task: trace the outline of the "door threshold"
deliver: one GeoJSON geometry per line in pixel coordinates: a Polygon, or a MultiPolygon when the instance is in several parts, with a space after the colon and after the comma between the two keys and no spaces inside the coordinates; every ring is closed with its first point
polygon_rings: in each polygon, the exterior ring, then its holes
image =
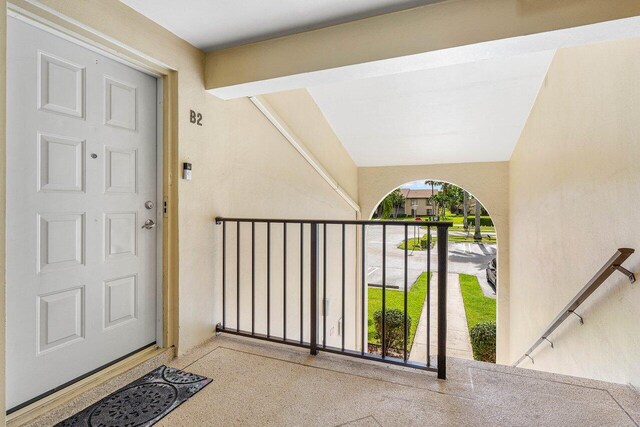
{"type": "Polygon", "coordinates": [[[107,365],[76,380],[60,389],[36,398],[34,402],[27,402],[26,406],[18,407],[6,415],[7,426],[18,426],[29,422],[59,407],[86,392],[97,387],[118,376],[153,358],[171,353],[171,357],[175,356],[174,347],[168,348],[158,348],[154,343],[107,365]]]}

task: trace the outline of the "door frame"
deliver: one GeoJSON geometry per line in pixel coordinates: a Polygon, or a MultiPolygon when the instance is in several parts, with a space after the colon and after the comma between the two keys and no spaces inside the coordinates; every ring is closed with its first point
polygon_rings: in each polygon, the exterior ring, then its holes
{"type": "Polygon", "coordinates": [[[98,371],[7,416],[6,421],[11,424],[20,424],[35,418],[75,397],[90,388],[97,386],[153,357],[168,351],[174,355],[178,342],[178,309],[177,305],[178,285],[178,233],[177,184],[175,180],[178,175],[177,146],[178,133],[177,96],[178,73],[176,69],[115,40],[93,29],[40,4],[35,4],[28,0],[14,0],[7,2],[6,15],[15,18],[156,78],[157,82],[157,223],[156,287],[157,291],[156,312],[156,346],[144,349],[102,368],[98,371]]]}

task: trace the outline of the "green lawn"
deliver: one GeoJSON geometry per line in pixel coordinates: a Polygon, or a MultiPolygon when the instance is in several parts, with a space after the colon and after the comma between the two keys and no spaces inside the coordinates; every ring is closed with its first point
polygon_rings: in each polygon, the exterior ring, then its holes
{"type": "MultiPolygon", "coordinates": [[[[411,250],[423,251],[426,250],[426,249],[427,248],[423,249],[420,243],[420,239],[418,238],[410,238],[408,241],[409,244],[408,249],[411,250]]],[[[402,241],[397,247],[402,250],[406,249],[405,248],[405,241],[402,241]]],[[[431,245],[432,249],[435,245],[435,237],[436,236],[432,235],[431,245]]],[[[427,241],[427,237],[426,235],[421,239],[425,242],[427,241]]]]}
{"type": "MultiPolygon", "coordinates": [[[[473,233],[463,236],[449,233],[449,242],[462,243],[471,243],[475,242],[473,235],[473,233]]],[[[418,238],[410,238],[408,241],[409,245],[408,249],[416,251],[423,251],[427,249],[422,247],[418,238]]],[[[483,234],[481,242],[489,244],[495,244],[496,240],[495,236],[487,236],[487,234],[483,234]]],[[[432,248],[435,246],[437,237],[434,232],[432,236],[431,246],[432,248]]],[[[405,241],[403,241],[397,246],[398,249],[405,250],[405,241]]],[[[421,239],[426,242],[426,235],[421,239]]]]}
{"type": "Polygon", "coordinates": [[[480,287],[477,277],[473,275],[460,274],[459,278],[469,330],[475,325],[480,322],[491,321],[496,322],[496,300],[491,298],[485,297],[480,287]]]}
{"type": "MultiPolygon", "coordinates": [[[[447,210],[447,213],[444,221],[449,221],[453,223],[453,227],[452,230],[460,231],[463,230],[464,215],[456,215],[447,210]]],[[[473,233],[474,226],[474,222],[475,216],[473,215],[468,216],[468,222],[469,228],[473,233]]],[[[495,232],[495,226],[481,226],[481,231],[486,232],[495,232]]],[[[490,216],[481,216],[482,219],[490,219],[490,216]]]]}
{"type": "MultiPolygon", "coordinates": [[[[408,294],[407,299],[408,314],[411,319],[411,325],[408,336],[408,341],[407,350],[409,351],[411,348],[425,300],[427,292],[427,273],[422,273],[411,288],[408,294]]],[[[373,316],[376,311],[382,309],[382,289],[369,287],[368,292],[368,338],[369,342],[379,344],[379,340],[375,339],[375,328],[373,316]]],[[[386,289],[386,309],[398,309],[404,312],[404,291],[386,289]]]]}
{"type": "MultiPolygon", "coordinates": [[[[446,214],[445,221],[450,221],[454,223],[454,225],[461,225],[463,224],[464,216],[461,214],[453,214],[449,211],[447,210],[446,214]]],[[[468,222],[470,226],[473,226],[473,224],[475,216],[473,215],[468,215],[468,222]]],[[[483,216],[485,215],[481,216],[482,219],[490,219],[490,216],[483,216]]]]}
{"type": "MultiPolygon", "coordinates": [[[[463,231],[463,215],[452,214],[448,209],[445,217],[440,219],[441,221],[452,222],[453,224],[452,230],[459,231],[463,231]]],[[[395,220],[393,217],[383,220],[388,221],[399,221],[418,222],[415,218],[410,216],[408,217],[400,217],[395,220]]],[[[495,226],[481,226],[481,231],[486,232],[495,232],[495,226]]],[[[469,228],[473,233],[474,225],[474,216],[472,215],[468,217],[469,228]]],[[[430,217],[426,216],[422,216],[418,217],[423,221],[430,221],[430,217]]],[[[490,216],[483,216],[480,218],[486,219],[490,219],[490,216]]],[[[426,228],[426,226],[422,226],[421,228],[426,228]]],[[[381,220],[379,219],[373,219],[376,220],[381,220]]]]}

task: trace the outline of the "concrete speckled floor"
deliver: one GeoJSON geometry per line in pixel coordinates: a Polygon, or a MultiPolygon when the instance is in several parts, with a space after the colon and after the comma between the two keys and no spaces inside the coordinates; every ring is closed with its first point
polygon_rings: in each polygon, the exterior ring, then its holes
{"type": "MultiPolygon", "coordinates": [[[[212,378],[212,383],[163,419],[157,426],[396,426],[476,426],[638,426],[640,422],[640,394],[626,386],[452,358],[448,364],[448,381],[440,381],[431,373],[321,353],[313,358],[305,350],[229,336],[219,336],[188,354],[168,362],[171,366],[212,378]]],[[[56,411],[58,420],[88,405],[73,403],[56,411]]],[[[50,414],[32,425],[49,425],[57,420],[50,414]]]]}

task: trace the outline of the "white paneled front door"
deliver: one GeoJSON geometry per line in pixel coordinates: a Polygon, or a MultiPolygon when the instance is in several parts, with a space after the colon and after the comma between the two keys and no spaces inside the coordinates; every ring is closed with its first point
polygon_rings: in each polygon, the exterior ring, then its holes
{"type": "Polygon", "coordinates": [[[7,125],[7,408],[13,408],[154,342],[156,338],[156,243],[157,201],[156,172],[157,82],[155,78],[15,18],[8,18],[7,125]]]}

